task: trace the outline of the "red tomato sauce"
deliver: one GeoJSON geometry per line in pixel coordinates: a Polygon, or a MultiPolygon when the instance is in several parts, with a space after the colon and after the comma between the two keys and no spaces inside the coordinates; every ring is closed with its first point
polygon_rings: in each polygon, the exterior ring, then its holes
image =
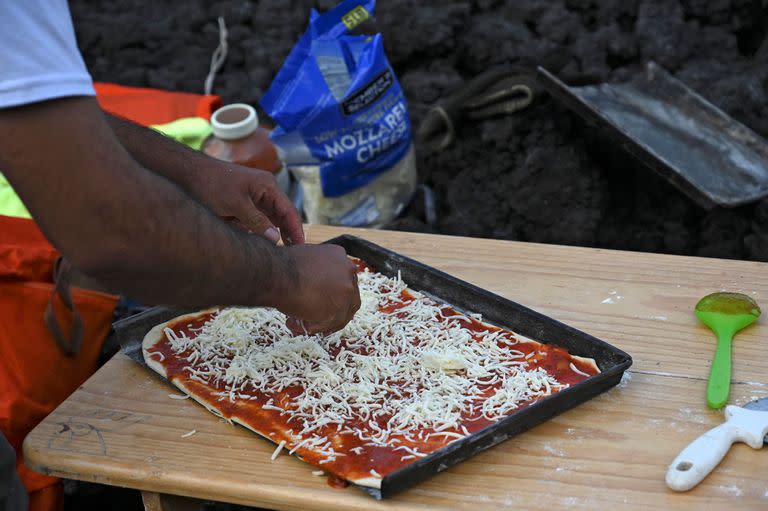
{"type": "MultiPolygon", "coordinates": [[[[190,364],[185,360],[192,352],[175,353],[165,333],[152,352],[162,353],[163,357],[154,357],[164,366],[169,381],[181,383],[199,399],[215,407],[224,418],[242,423],[276,443],[285,440],[287,450],[296,444],[290,434],[293,429],[300,430],[298,423],[289,423],[290,415],[271,409],[261,408],[272,398],[275,405],[283,408],[304,389],[297,387],[287,388],[280,392],[255,395],[256,399],[236,399],[232,401],[226,396],[218,395],[226,389],[222,382],[202,383],[192,379],[185,369],[190,364]]],[[[337,427],[333,425],[315,430],[315,434],[326,437],[332,442],[334,451],[345,455],[323,463],[324,455],[302,447],[295,452],[300,458],[330,474],[329,485],[341,488],[344,481],[372,477],[371,468],[383,477],[415,461],[420,458],[401,459],[409,453],[396,447],[405,446],[415,448],[421,453],[428,454],[448,445],[456,437],[426,435],[435,431],[428,429],[424,431],[424,440],[416,438],[414,442],[402,437],[395,437],[399,442],[387,447],[367,445],[354,434],[337,432],[337,427]]],[[[527,369],[541,367],[563,384],[573,385],[588,378],[572,370],[571,365],[590,375],[597,374],[592,366],[572,357],[565,349],[536,342],[525,342],[512,332],[468,318],[451,307],[445,306],[442,310],[444,316],[459,315],[462,326],[475,333],[473,339],[479,340],[482,332],[502,330],[504,334],[499,342],[517,342],[513,348],[525,354],[534,353],[527,360],[527,369]]],[[[178,334],[184,333],[191,338],[216,313],[205,313],[193,319],[186,319],[170,323],[169,327],[178,334]]],[[[463,416],[463,426],[471,434],[495,423],[483,417],[479,406],[475,414],[463,416]]],[[[400,296],[404,303],[392,303],[380,309],[391,314],[415,298],[405,290],[400,296]]],[[[344,422],[346,428],[366,427],[366,420],[344,422]]],[[[345,348],[346,340],[342,339],[341,345],[330,347],[329,352],[332,357],[345,348]]],[[[483,390],[489,397],[501,384],[494,384],[483,390]]],[[[378,426],[385,427],[390,416],[377,418],[378,426]]],[[[360,272],[370,267],[359,260],[355,261],[360,272]]],[[[536,401],[530,400],[518,404],[519,411],[536,401]]],[[[460,429],[450,429],[444,431],[463,434],[460,429]]]]}

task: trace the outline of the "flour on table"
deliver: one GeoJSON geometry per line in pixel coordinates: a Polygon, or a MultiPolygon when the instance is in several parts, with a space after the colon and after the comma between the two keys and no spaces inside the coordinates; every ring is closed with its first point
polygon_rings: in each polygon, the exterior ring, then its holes
{"type": "Polygon", "coordinates": [[[735,485],[726,486],[722,485],[718,487],[719,492],[726,495],[738,497],[743,495],[743,490],[735,485]]]}
{"type": "Polygon", "coordinates": [[[601,303],[604,304],[613,304],[623,299],[623,296],[618,294],[618,292],[614,290],[614,291],[609,292],[610,296],[604,299],[601,303]]]}
{"type": "Polygon", "coordinates": [[[627,371],[626,370],[623,374],[621,379],[618,385],[619,388],[625,388],[630,382],[632,378],[631,372],[627,371]]]}
{"type": "Polygon", "coordinates": [[[559,457],[563,457],[566,455],[565,451],[552,445],[551,443],[547,442],[546,441],[543,445],[544,450],[549,454],[555,456],[559,457]]]}
{"type": "Polygon", "coordinates": [[[688,407],[684,407],[679,409],[679,415],[683,420],[693,422],[697,424],[710,424],[709,416],[701,411],[703,410],[688,407]]]}

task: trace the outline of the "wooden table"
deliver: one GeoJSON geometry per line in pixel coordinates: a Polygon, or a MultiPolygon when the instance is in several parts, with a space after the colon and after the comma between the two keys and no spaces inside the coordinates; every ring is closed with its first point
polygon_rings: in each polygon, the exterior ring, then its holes
{"type": "MultiPolygon", "coordinates": [[[[526,305],[614,344],[634,356],[634,366],[619,386],[593,400],[450,469],[389,500],[379,503],[356,489],[337,490],[312,474],[313,468],[288,455],[269,461],[274,446],[237,426],[224,423],[193,402],[169,399],[172,388],[121,354],[113,358],[29,435],[23,447],[28,464],[39,471],[59,476],[145,490],[146,507],[159,509],[162,493],[282,509],[561,509],[565,508],[768,509],[768,454],[738,443],[712,475],[693,491],[680,495],[665,488],[665,468],[688,442],[722,421],[722,413],[707,409],[704,394],[714,343],[713,335],[695,320],[692,310],[699,297],[717,290],[741,291],[768,305],[768,271],[767,264],[390,232],[347,230],[526,305]]],[[[768,395],[768,327],[759,323],[739,334],[734,345],[731,403],[741,404],[768,395]]],[[[322,241],[343,232],[339,229],[310,225],[307,229],[310,241],[322,241]]]]}

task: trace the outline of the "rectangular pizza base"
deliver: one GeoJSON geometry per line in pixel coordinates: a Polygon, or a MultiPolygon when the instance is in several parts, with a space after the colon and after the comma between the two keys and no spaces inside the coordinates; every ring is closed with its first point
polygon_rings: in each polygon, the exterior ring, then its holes
{"type": "MultiPolygon", "coordinates": [[[[348,254],[359,258],[387,276],[395,276],[400,271],[402,278],[410,287],[465,312],[482,314],[484,322],[508,329],[535,340],[567,349],[571,354],[594,359],[602,372],[571,387],[541,400],[469,436],[459,440],[384,477],[380,489],[362,488],[377,499],[385,498],[405,489],[472,456],[586,401],[618,384],[625,370],[631,366],[632,360],[628,354],[594,337],[509,300],[360,238],[345,235],[325,242],[343,246],[348,254]]],[[[156,307],[140,314],[115,323],[114,327],[123,351],[136,362],[147,367],[142,354],[142,339],[153,326],[192,311],[187,309],[156,307]]]]}

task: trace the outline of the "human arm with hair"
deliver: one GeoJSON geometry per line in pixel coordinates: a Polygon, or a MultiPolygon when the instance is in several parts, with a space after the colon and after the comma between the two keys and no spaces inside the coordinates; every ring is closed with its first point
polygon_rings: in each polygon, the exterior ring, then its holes
{"type": "Polygon", "coordinates": [[[310,331],[331,331],[345,326],[360,305],[355,269],[340,247],[310,245],[278,247],[263,238],[232,227],[194,199],[194,192],[187,191],[138,162],[119,140],[93,97],[71,97],[0,110],[0,166],[50,241],[79,269],[112,289],[148,302],[201,307],[215,305],[273,306],[290,316],[303,320],[310,331]]]}
{"type": "Polygon", "coordinates": [[[165,177],[179,186],[187,193],[220,217],[235,218],[241,226],[274,242],[278,241],[281,234],[286,244],[301,244],[305,241],[300,219],[291,202],[279,188],[272,173],[263,170],[253,169],[218,160],[193,150],[150,129],[136,124],[128,120],[107,113],[106,119],[119,141],[137,162],[146,168],[165,177]]]}

